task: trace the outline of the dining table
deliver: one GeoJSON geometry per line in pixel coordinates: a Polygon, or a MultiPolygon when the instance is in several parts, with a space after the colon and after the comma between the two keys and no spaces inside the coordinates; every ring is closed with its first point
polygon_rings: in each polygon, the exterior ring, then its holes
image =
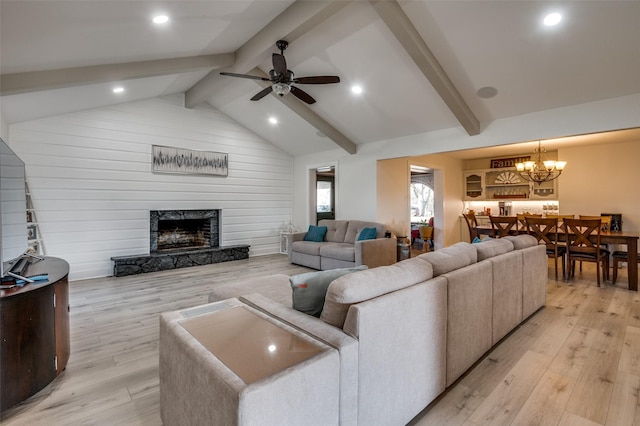
{"type": "MultiPolygon", "coordinates": [[[[603,244],[622,244],[627,246],[628,260],[628,289],[634,291],[638,291],[638,240],[640,236],[640,232],[630,231],[614,231],[609,230],[600,232],[600,242],[603,244]]],[[[475,227],[476,231],[481,235],[493,235],[493,230],[491,224],[483,224],[475,227]]],[[[517,230],[511,230],[515,234],[527,234],[526,228],[520,228],[517,230]]],[[[566,238],[564,232],[559,232],[558,237],[562,241],[566,238]]],[[[595,233],[593,238],[596,238],[595,233]]]]}

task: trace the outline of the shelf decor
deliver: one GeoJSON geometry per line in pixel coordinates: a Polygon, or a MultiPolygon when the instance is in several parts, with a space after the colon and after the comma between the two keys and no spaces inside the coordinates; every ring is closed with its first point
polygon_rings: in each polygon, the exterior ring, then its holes
{"type": "Polygon", "coordinates": [[[560,176],[566,165],[566,161],[560,161],[548,160],[546,156],[546,149],[541,146],[541,141],[539,141],[538,146],[534,151],[533,160],[523,162],[519,162],[515,164],[516,169],[520,176],[527,181],[534,182],[540,185],[541,183],[553,180],[560,176]]]}
{"type": "Polygon", "coordinates": [[[154,145],[152,146],[152,169],[153,173],[167,173],[190,174],[228,176],[228,154],[216,152],[194,150],[154,145]]]}

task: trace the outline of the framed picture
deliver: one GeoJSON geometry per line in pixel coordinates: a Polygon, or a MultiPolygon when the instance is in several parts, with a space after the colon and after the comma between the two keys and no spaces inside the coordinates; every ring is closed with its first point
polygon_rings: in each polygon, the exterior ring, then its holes
{"type": "Polygon", "coordinates": [[[28,225],[27,228],[27,232],[28,240],[36,240],[37,238],[37,229],[35,225],[28,225]]]}
{"type": "Polygon", "coordinates": [[[152,169],[153,173],[167,173],[190,174],[205,175],[228,176],[228,154],[209,151],[203,151],[153,145],[152,150],[152,169]]]}

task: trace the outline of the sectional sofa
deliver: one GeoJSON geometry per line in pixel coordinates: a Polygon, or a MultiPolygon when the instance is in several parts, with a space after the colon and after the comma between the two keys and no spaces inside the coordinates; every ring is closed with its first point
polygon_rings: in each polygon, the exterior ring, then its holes
{"type": "Polygon", "coordinates": [[[365,265],[371,268],[395,263],[397,258],[397,243],[396,238],[385,238],[385,225],[380,223],[356,220],[330,220],[326,219],[318,221],[318,226],[328,228],[322,241],[304,241],[305,232],[291,234],[288,253],[290,262],[319,270],[325,270],[365,265]],[[376,238],[364,240],[359,239],[361,232],[366,228],[376,228],[376,238]]]}
{"type": "MultiPolygon", "coordinates": [[[[235,300],[332,348],[340,359],[337,372],[326,371],[327,384],[336,379],[339,389],[331,424],[352,425],[405,425],[458,379],[496,343],[545,304],[548,272],[546,250],[530,235],[490,240],[479,244],[460,243],[391,265],[351,273],[335,280],[329,285],[320,319],[291,308],[292,291],[288,276],[278,275],[242,282],[217,289],[209,295],[209,301],[235,300]]],[[[176,360],[162,354],[171,337],[161,325],[160,389],[163,400],[173,400],[175,391],[171,386],[177,382],[195,383],[199,374],[212,368],[207,360],[189,367],[190,375],[172,376],[176,360]]],[[[320,387],[315,391],[308,391],[298,403],[282,405],[282,413],[305,412],[305,401],[320,401],[331,396],[320,387]]],[[[166,407],[161,405],[162,419],[181,418],[198,415],[191,406],[186,411],[174,404],[166,407]]],[[[204,400],[202,404],[217,404],[213,390],[203,384],[192,392],[204,400]]],[[[302,364],[283,372],[284,377],[302,373],[306,367],[302,364]]],[[[238,412],[234,422],[242,425],[243,412],[238,412]]],[[[315,424],[311,415],[304,424],[315,424]]],[[[327,425],[326,415],[321,422],[327,425]]]]}

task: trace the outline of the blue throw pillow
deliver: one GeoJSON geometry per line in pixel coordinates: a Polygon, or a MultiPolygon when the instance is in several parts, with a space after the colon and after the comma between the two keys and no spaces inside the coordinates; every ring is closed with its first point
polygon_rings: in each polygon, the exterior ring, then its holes
{"type": "Polygon", "coordinates": [[[327,226],[318,226],[310,225],[308,231],[305,235],[303,239],[305,241],[322,242],[327,231],[327,226]]]}
{"type": "Polygon", "coordinates": [[[485,240],[478,238],[480,237],[475,237],[473,241],[471,242],[474,243],[480,243],[484,241],[485,240]]]}
{"type": "Polygon", "coordinates": [[[358,238],[358,241],[365,240],[376,239],[377,233],[377,229],[374,227],[370,228],[366,228],[362,229],[358,238]]]}

